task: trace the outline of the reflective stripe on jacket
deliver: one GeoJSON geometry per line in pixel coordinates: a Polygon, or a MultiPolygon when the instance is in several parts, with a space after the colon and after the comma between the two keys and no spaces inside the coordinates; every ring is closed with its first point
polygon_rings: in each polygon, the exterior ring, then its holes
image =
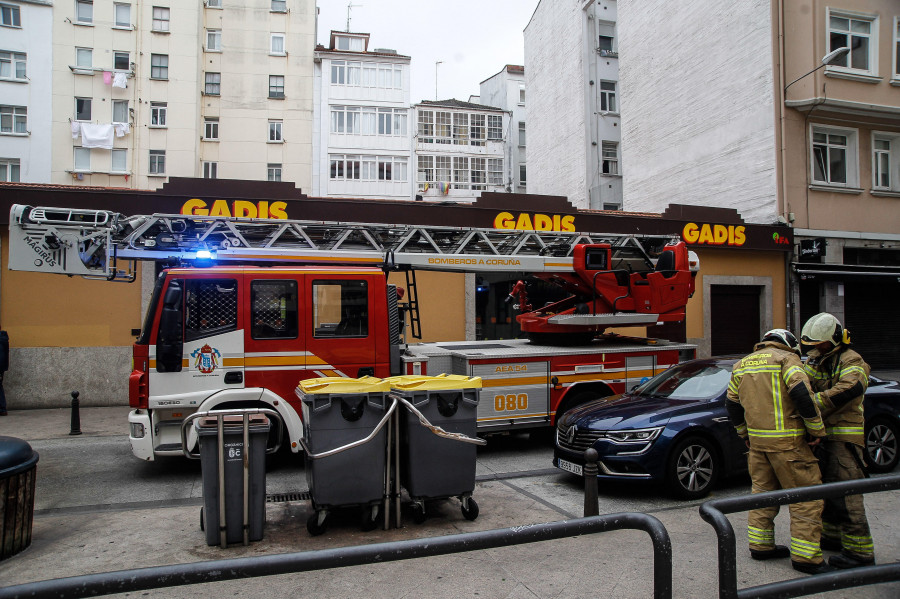
{"type": "Polygon", "coordinates": [[[809,351],[809,359],[804,367],[815,394],[816,403],[823,416],[829,440],[846,441],[864,448],[864,414],[863,409],[864,393],[868,386],[869,366],[858,353],[843,344],[823,355],[816,350],[809,351]]]}

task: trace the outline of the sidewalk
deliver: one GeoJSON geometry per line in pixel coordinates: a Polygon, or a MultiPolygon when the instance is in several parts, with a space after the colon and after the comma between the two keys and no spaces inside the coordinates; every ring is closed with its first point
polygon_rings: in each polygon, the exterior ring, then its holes
{"type": "MultiPolygon", "coordinates": [[[[31,548],[0,563],[0,580],[4,586],[59,577],[132,568],[325,549],[527,525],[560,520],[560,513],[532,490],[538,483],[552,489],[555,478],[484,481],[475,490],[481,514],[473,523],[462,518],[456,501],[437,505],[424,525],[413,524],[410,512],[403,511],[403,528],[360,532],[355,514],[336,515],[324,536],[310,537],[304,525],[311,512],[308,500],[267,504],[265,536],[260,542],[223,548],[207,546],[199,525],[199,504],[117,509],[116,505],[97,510],[39,513],[35,519],[31,548]]],[[[122,597],[181,598],[238,596],[245,597],[369,597],[373,598],[423,597],[531,598],[610,597],[640,599],[652,596],[652,547],[646,532],[618,531],[568,539],[437,557],[129,593],[122,597]]],[[[717,539],[711,526],[701,520],[697,506],[661,509],[651,514],[662,521],[671,536],[673,552],[673,597],[710,598],[718,597],[717,539]]],[[[868,494],[866,502],[879,564],[900,561],[898,493],[868,494]]],[[[0,433],[37,442],[69,435],[69,410],[14,411],[0,423],[0,433]]],[[[750,560],[745,547],[746,514],[730,515],[738,541],[738,588],[802,576],[791,569],[788,560],[757,562],[750,560]]],[[[91,436],[120,435],[127,408],[82,408],[83,436],[72,441],[87,446],[91,436]]],[[[834,592],[816,596],[885,599],[900,596],[900,582],[834,592]]],[[[783,509],[776,526],[777,543],[789,544],[787,509],[783,509]]]]}

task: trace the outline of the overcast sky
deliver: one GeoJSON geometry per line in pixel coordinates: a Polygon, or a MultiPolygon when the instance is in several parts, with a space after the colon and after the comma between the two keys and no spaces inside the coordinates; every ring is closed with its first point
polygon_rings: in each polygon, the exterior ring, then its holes
{"type": "MultiPolygon", "coordinates": [[[[435,100],[436,61],[443,61],[437,68],[437,99],[454,98],[465,101],[472,95],[478,95],[480,82],[501,71],[506,64],[524,65],[523,32],[539,0],[457,0],[453,2],[439,2],[435,0],[353,0],[349,31],[370,34],[369,48],[388,48],[411,57],[411,82],[410,101],[435,100]]],[[[316,42],[328,46],[331,30],[345,31],[347,24],[347,6],[350,0],[316,0],[320,9],[316,42]]]]}

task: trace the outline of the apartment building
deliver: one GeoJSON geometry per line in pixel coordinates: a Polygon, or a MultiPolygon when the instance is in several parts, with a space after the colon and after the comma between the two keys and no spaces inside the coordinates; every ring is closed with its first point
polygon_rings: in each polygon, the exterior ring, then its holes
{"type": "MultiPolygon", "coordinates": [[[[789,264],[788,326],[798,329],[809,316],[825,309],[836,315],[853,334],[853,343],[873,367],[895,366],[900,355],[900,323],[894,307],[900,288],[900,5],[894,0],[753,0],[725,4],[711,0],[692,2],[671,11],[671,2],[652,1],[621,3],[618,12],[621,93],[628,106],[622,113],[625,207],[629,210],[660,211],[672,203],[736,208],[747,221],[792,227],[796,245],[789,264]]],[[[752,292],[759,280],[735,277],[718,283],[752,292]]],[[[736,319],[743,316],[730,301],[736,319]]]]}
{"type": "Polygon", "coordinates": [[[524,67],[520,65],[505,65],[501,71],[480,83],[479,103],[500,108],[510,114],[509,122],[511,129],[506,135],[506,167],[505,182],[507,191],[518,193],[526,193],[527,177],[526,144],[526,95],[524,67]]]}
{"type": "Polygon", "coordinates": [[[160,187],[169,176],[293,181],[307,189],[311,180],[312,141],[312,56],[315,26],[314,3],[294,0],[248,0],[238,3],[220,0],[104,2],[76,0],[53,3],[52,143],[50,182],[148,189],[160,187]]]}
{"type": "Polygon", "coordinates": [[[0,5],[0,182],[49,182],[50,165],[46,158],[50,153],[51,141],[49,123],[51,119],[51,42],[53,34],[52,3],[44,0],[20,1],[4,1],[0,5]]]}
{"type": "Polygon", "coordinates": [[[417,165],[416,196],[426,200],[437,200],[444,198],[460,201],[472,201],[484,191],[506,191],[505,149],[509,130],[510,114],[500,108],[453,99],[437,101],[423,101],[415,106],[417,128],[415,146],[417,165]]]}
{"type": "Polygon", "coordinates": [[[410,58],[389,49],[369,49],[370,34],[332,31],[328,48],[317,46],[314,57],[314,105],[312,194],[318,197],[356,197],[374,199],[413,199],[413,181],[411,163],[413,127],[410,115],[410,58]]]}
{"type": "Polygon", "coordinates": [[[540,0],[524,32],[525,48],[525,80],[528,91],[528,111],[529,115],[527,157],[529,193],[565,195],[576,207],[609,210],[622,210],[622,161],[618,73],[617,0],[581,0],[563,3],[556,0],[540,0]]]}

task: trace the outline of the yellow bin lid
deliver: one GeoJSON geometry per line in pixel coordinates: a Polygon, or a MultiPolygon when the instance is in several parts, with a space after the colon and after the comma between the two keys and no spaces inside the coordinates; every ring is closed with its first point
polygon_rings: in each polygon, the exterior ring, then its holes
{"type": "Polygon", "coordinates": [[[326,377],[306,379],[299,382],[297,390],[305,394],[343,394],[388,392],[392,389],[390,383],[385,379],[367,376],[358,379],[341,377],[326,377]]]}
{"type": "Polygon", "coordinates": [[[436,376],[413,375],[395,376],[383,380],[390,383],[393,389],[404,391],[426,390],[430,391],[445,390],[456,390],[461,389],[476,388],[481,389],[483,380],[479,377],[470,377],[463,375],[440,374],[436,376]]]}

